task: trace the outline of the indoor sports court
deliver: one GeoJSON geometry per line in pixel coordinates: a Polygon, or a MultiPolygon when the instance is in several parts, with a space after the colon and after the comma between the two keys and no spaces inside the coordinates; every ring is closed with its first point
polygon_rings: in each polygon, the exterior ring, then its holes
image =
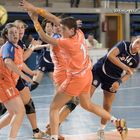
{"type": "MultiPolygon", "coordinates": [[[[140,123],[139,118],[140,112],[139,107],[140,109],[139,98],[140,98],[139,91],[140,87],[139,86],[139,81],[140,79],[139,72],[136,72],[132,79],[127,82],[123,87],[122,85],[116,96],[116,100],[114,102],[113,107],[113,111],[112,111],[115,116],[126,118],[128,125],[129,131],[130,129],[128,136],[128,140],[139,140],[140,138],[140,123]]],[[[100,123],[100,119],[96,116],[83,110],[80,106],[77,106],[77,108],[70,115],[65,121],[62,125],[60,130],[63,135],[66,136],[66,140],[96,140],[96,133],[100,123]]],[[[34,102],[35,102],[37,113],[37,117],[40,129],[43,130],[45,129],[46,121],[48,118],[49,109],[49,105],[53,96],[53,91],[54,91],[52,83],[48,78],[47,76],[46,76],[40,86],[32,93],[34,102]]],[[[28,121],[26,117],[25,118],[20,131],[19,136],[16,140],[32,140],[32,138],[30,126],[28,121]]],[[[121,140],[119,135],[116,131],[112,125],[112,124],[108,123],[105,135],[107,140],[121,140]]],[[[99,87],[95,93],[95,94],[92,99],[94,101],[99,104],[103,103],[102,102],[102,92],[99,87]]],[[[8,128],[4,128],[0,133],[0,139],[2,140],[6,140],[8,128]]]]}
{"type": "MultiPolygon", "coordinates": [[[[88,53],[90,58],[93,65],[102,57],[110,51],[113,46],[122,40],[126,40],[132,43],[136,36],[140,36],[140,0],[73,0],[28,0],[34,5],[43,8],[56,15],[57,16],[62,16],[66,17],[71,16],[82,21],[82,25],[81,29],[84,33],[86,39],[90,42],[90,37],[94,41],[91,46],[88,46],[88,53]]],[[[126,83],[121,84],[114,101],[112,106],[112,110],[111,114],[118,118],[123,118],[126,120],[128,129],[128,135],[127,139],[121,139],[120,135],[112,124],[113,123],[108,122],[106,127],[104,131],[105,139],[98,139],[97,132],[100,126],[100,118],[94,114],[86,111],[79,105],[76,108],[66,119],[60,126],[60,134],[67,140],[140,140],[140,72],[140,65],[139,65],[134,71],[134,73],[126,83]]],[[[24,41],[26,46],[30,45],[32,39],[36,40],[40,39],[34,27],[34,25],[26,11],[23,10],[19,5],[19,1],[15,0],[8,0],[4,1],[0,0],[0,33],[4,29],[5,25],[10,22],[14,22],[16,20],[21,20],[25,22],[29,27],[25,30],[24,41]],[[9,17],[1,16],[2,12],[7,12],[8,16],[9,17]],[[7,11],[3,11],[2,5],[7,11]]],[[[44,131],[49,121],[49,115],[50,105],[54,96],[55,88],[53,82],[50,78],[48,72],[46,72],[39,85],[35,90],[31,91],[32,98],[34,102],[36,109],[37,120],[38,126],[41,131],[44,131]]],[[[25,114],[24,120],[22,124],[16,140],[33,140],[31,126],[25,114]]],[[[39,59],[41,55],[42,51],[35,50],[26,62],[30,69],[36,70],[39,63],[39,59]]],[[[103,92],[100,85],[96,90],[91,100],[93,102],[102,106],[103,104],[103,92]]],[[[9,140],[8,137],[10,129],[10,126],[6,126],[5,128],[0,129],[0,140],[9,140]]],[[[40,140],[50,140],[50,136],[44,135],[40,140]]],[[[2,36],[0,34],[0,48],[5,43],[1,43],[2,36]]],[[[41,23],[44,19],[39,15],[39,22],[41,23]]],[[[0,117],[0,124],[1,121],[5,114],[0,117]]]]}

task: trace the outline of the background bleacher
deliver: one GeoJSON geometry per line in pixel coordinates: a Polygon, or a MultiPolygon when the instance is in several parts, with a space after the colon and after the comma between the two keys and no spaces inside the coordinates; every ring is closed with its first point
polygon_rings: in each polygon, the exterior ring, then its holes
{"type": "MultiPolygon", "coordinates": [[[[72,16],[76,18],[77,19],[81,19],[83,21],[83,25],[82,29],[87,37],[87,34],[91,32],[94,33],[95,37],[95,38],[99,40],[99,27],[100,29],[99,25],[100,15],[98,14],[89,14],[73,13],[66,13],[65,16],[72,16]]],[[[26,34],[27,35],[29,33],[33,34],[34,37],[37,38],[37,34],[34,28],[33,23],[27,13],[17,12],[9,12],[8,15],[9,19],[8,17],[8,22],[12,22],[16,20],[17,19],[23,20],[28,26],[28,28],[26,34]]],[[[57,13],[57,15],[61,15],[63,13],[57,13]]],[[[42,21],[42,18],[39,18],[40,22],[42,21]]],[[[63,15],[64,17],[64,14],[63,15]]]]}
{"type": "Polygon", "coordinates": [[[140,14],[131,14],[130,17],[130,26],[131,32],[131,36],[135,36],[140,35],[140,14]]]}
{"type": "MultiPolygon", "coordinates": [[[[105,13],[114,14],[113,8],[114,9],[115,9],[116,3],[116,1],[118,1],[118,9],[122,10],[129,9],[135,10],[136,6],[136,0],[114,0],[110,0],[109,7],[110,8],[105,8],[107,5],[107,1],[109,0],[100,0],[103,2],[101,3],[102,7],[100,8],[93,8],[94,6],[94,0],[81,0],[80,3],[79,8],[71,8],[70,5],[70,0],[28,0],[31,2],[35,5],[40,7],[47,8],[47,10],[58,15],[65,13],[65,16],[72,16],[83,21],[83,30],[86,37],[89,32],[93,32],[95,36],[95,38],[103,44],[105,44],[104,40],[106,40],[102,38],[105,38],[105,34],[102,30],[102,22],[105,20],[102,18],[105,13]]],[[[27,23],[29,27],[27,30],[26,35],[31,32],[35,38],[37,38],[37,34],[34,29],[33,24],[29,17],[18,5],[19,1],[15,0],[8,0],[4,1],[0,0],[0,4],[5,6],[8,11],[9,18],[7,22],[11,22],[17,19],[20,19],[27,23]]],[[[123,17],[123,24],[127,24],[125,25],[124,26],[124,39],[130,39],[128,38],[132,36],[139,35],[140,33],[140,12],[136,12],[138,13],[128,13],[129,18],[130,19],[125,22],[125,13],[122,13],[123,17]],[[130,31],[126,32],[125,33],[125,28],[130,28],[130,31]]],[[[140,7],[140,0],[137,0],[137,7],[140,7]]],[[[40,21],[42,20],[40,17],[40,21]]],[[[1,31],[2,27],[0,27],[1,31]]]]}

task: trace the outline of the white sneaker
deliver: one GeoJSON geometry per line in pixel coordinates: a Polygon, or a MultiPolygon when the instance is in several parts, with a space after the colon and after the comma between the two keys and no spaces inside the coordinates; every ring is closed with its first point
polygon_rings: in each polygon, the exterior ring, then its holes
{"type": "Polygon", "coordinates": [[[124,140],[127,138],[128,134],[128,129],[126,123],[127,122],[123,119],[119,119],[121,120],[117,119],[115,123],[116,128],[120,134],[121,135],[121,139],[124,140]]]}
{"type": "Polygon", "coordinates": [[[39,130],[39,132],[38,133],[34,133],[33,136],[34,139],[40,139],[45,135],[44,132],[43,132],[39,130]]]}
{"type": "Polygon", "coordinates": [[[104,130],[103,129],[99,129],[97,132],[98,140],[105,140],[104,130]]]}

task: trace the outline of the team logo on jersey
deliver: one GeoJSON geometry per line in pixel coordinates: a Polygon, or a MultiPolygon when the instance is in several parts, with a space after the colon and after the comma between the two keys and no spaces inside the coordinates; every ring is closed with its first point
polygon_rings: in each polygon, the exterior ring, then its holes
{"type": "Polygon", "coordinates": [[[119,57],[121,61],[124,61],[125,59],[125,57],[121,56],[123,57],[119,57]]]}
{"type": "Polygon", "coordinates": [[[42,71],[45,71],[45,67],[42,67],[42,71]]]}
{"type": "Polygon", "coordinates": [[[93,85],[97,86],[98,85],[98,81],[96,80],[94,80],[93,83],[93,85]]]}
{"type": "Polygon", "coordinates": [[[134,64],[131,62],[130,61],[129,66],[132,66],[134,64]]]}
{"type": "Polygon", "coordinates": [[[13,48],[12,46],[10,51],[13,52],[14,46],[13,48]]]}

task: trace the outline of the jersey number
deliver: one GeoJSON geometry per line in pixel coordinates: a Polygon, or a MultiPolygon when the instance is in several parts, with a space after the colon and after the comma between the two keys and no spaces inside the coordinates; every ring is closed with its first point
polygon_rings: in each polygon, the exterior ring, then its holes
{"type": "Polygon", "coordinates": [[[86,57],[86,49],[84,45],[82,43],[81,47],[80,47],[83,52],[84,56],[84,60],[86,57]]]}
{"type": "Polygon", "coordinates": [[[131,61],[132,57],[131,59],[128,55],[125,60],[126,63],[127,61],[127,64],[131,61]]]}

